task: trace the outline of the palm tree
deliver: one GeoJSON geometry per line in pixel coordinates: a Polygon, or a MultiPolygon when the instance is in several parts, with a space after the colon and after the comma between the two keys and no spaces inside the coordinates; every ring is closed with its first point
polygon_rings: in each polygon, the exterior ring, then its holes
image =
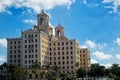
{"type": "Polygon", "coordinates": [[[56,76],[57,79],[58,75],[58,70],[61,68],[59,66],[55,65],[53,66],[53,70],[57,71],[56,72],[55,76],[56,76]]]}
{"type": "Polygon", "coordinates": [[[23,71],[23,75],[24,75],[26,80],[29,78],[27,77],[29,73],[27,69],[26,69],[24,70],[23,71]]]}
{"type": "Polygon", "coordinates": [[[32,74],[34,74],[34,77],[35,79],[36,71],[35,69],[32,69],[32,74]]]}

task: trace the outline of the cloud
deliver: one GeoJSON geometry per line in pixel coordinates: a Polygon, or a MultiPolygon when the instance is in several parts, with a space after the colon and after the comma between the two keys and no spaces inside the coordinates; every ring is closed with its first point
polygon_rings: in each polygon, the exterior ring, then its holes
{"type": "Polygon", "coordinates": [[[115,40],[115,44],[116,42],[119,47],[120,45],[120,38],[118,38],[115,40]]]}
{"type": "Polygon", "coordinates": [[[114,10],[112,11],[114,13],[118,12],[118,9],[120,5],[120,0],[103,0],[103,2],[105,5],[106,3],[111,3],[110,5],[112,6],[108,8],[112,8],[114,10]],[[112,4],[112,5],[111,5],[112,4]]]}
{"type": "Polygon", "coordinates": [[[28,19],[23,20],[24,23],[36,24],[36,20],[28,19]]]}
{"type": "Polygon", "coordinates": [[[85,43],[84,47],[85,46],[87,46],[93,49],[99,49],[100,50],[106,46],[108,45],[106,43],[102,43],[101,45],[101,43],[97,43],[94,41],[90,40],[86,40],[85,43]]]}
{"type": "Polygon", "coordinates": [[[28,9],[32,9],[36,12],[40,12],[41,9],[46,9],[44,10],[52,9],[57,6],[65,6],[69,9],[71,4],[75,2],[75,0],[0,0],[0,12],[5,11],[7,11],[7,8],[12,6],[16,8],[20,8],[24,7],[28,9]]]}
{"type": "Polygon", "coordinates": [[[1,55],[0,55],[0,62],[5,62],[6,61],[5,56],[1,55]]]}
{"type": "Polygon", "coordinates": [[[88,41],[85,41],[85,44],[92,48],[95,48],[97,46],[95,42],[90,40],[86,40],[88,41]]]}
{"type": "Polygon", "coordinates": [[[85,45],[81,45],[80,48],[89,48],[85,45]]]}
{"type": "Polygon", "coordinates": [[[91,59],[91,64],[98,63],[98,61],[94,59],[91,59]]]}
{"type": "Polygon", "coordinates": [[[94,54],[92,55],[96,56],[99,60],[105,60],[113,58],[112,57],[112,55],[103,53],[104,52],[97,51],[92,53],[94,54]]]}
{"type": "Polygon", "coordinates": [[[118,59],[120,59],[120,54],[116,54],[115,57],[118,59]]]}
{"type": "Polygon", "coordinates": [[[7,49],[7,40],[5,39],[0,39],[0,46],[6,47],[7,49]]]}

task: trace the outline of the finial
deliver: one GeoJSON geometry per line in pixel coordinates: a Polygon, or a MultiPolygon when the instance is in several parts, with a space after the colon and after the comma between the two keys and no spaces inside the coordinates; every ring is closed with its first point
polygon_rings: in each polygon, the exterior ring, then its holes
{"type": "Polygon", "coordinates": [[[44,10],[42,8],[42,13],[44,13],[44,10]]]}

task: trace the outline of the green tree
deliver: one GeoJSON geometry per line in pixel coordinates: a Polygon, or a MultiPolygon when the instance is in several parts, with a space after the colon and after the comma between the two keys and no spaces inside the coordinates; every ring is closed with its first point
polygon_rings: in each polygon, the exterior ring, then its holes
{"type": "Polygon", "coordinates": [[[61,73],[60,76],[62,79],[66,80],[66,79],[68,76],[69,75],[65,73],[61,73]]]}
{"type": "Polygon", "coordinates": [[[82,78],[82,79],[83,80],[83,79],[84,78],[86,74],[86,70],[85,70],[81,68],[79,68],[76,72],[77,75],[75,75],[79,78],[82,78]]]}

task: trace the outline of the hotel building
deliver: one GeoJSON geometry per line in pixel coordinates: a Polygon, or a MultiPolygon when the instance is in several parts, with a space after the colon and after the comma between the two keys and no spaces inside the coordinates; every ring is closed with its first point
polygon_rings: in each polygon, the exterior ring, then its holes
{"type": "Polygon", "coordinates": [[[33,29],[26,30],[21,32],[21,37],[19,38],[8,38],[7,41],[8,48],[7,49],[7,60],[8,64],[15,64],[23,68],[31,68],[33,63],[36,62],[40,62],[41,64],[41,66],[48,65],[52,66],[51,67],[56,65],[60,67],[59,73],[75,73],[75,72],[77,68],[81,68],[88,69],[89,68],[91,63],[90,62],[90,52],[88,48],[83,48],[81,49],[78,41],[74,39],[68,39],[64,34],[64,27],[59,24],[55,29],[51,26],[49,24],[49,17],[43,10],[41,13],[37,15],[37,25],[33,26],[33,29]],[[55,30],[55,34],[53,36],[53,30],[55,30]],[[80,65],[76,66],[76,64],[77,63],[80,65]]]}

